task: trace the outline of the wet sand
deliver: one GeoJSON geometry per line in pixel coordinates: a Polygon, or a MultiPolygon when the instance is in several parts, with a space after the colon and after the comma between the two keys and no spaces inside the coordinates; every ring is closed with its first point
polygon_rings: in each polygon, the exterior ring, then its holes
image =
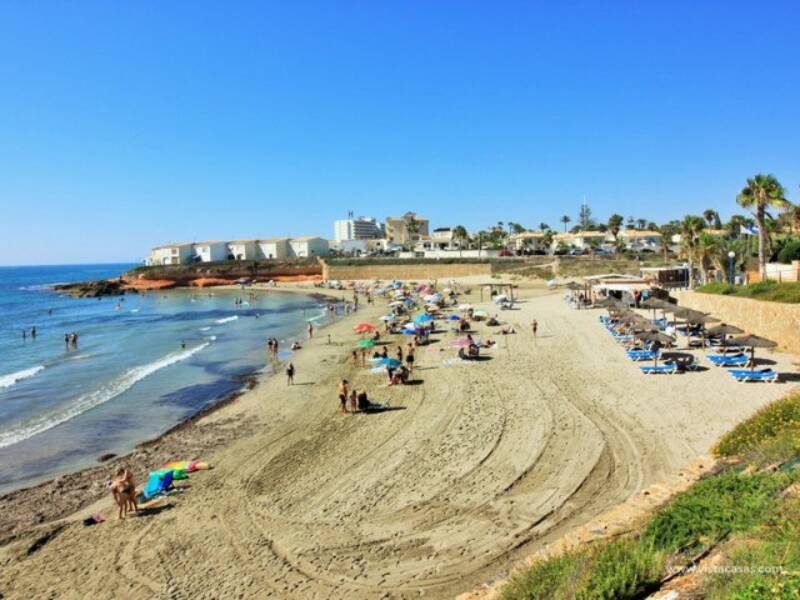
{"type": "MultiPolygon", "coordinates": [[[[97,509],[112,517],[107,497],[64,520],[20,530],[0,550],[0,592],[7,597],[96,597],[214,598],[219,597],[330,598],[448,598],[498,577],[516,562],[656,483],[676,480],[683,466],[705,453],[720,435],[768,401],[786,394],[794,384],[737,384],[720,369],[675,376],[643,376],[597,321],[599,311],[576,311],[565,306],[560,293],[523,289],[523,303],[499,316],[518,330],[508,337],[481,323],[476,334],[499,341],[481,362],[452,362],[451,333],[439,333],[429,349],[419,348],[413,386],[388,388],[384,377],[352,366],[348,355],[356,339],[351,325],[383,311],[382,303],[330,327],[294,356],[297,386],[287,387],[283,375],[267,378],[251,391],[185,429],[222,427],[230,433],[208,456],[215,469],[191,475],[185,490],[169,498],[155,513],[85,528],[79,520],[97,509]],[[388,409],[374,414],[338,415],[335,384],[342,375],[388,409]],[[529,329],[532,318],[539,320],[539,336],[535,341],[529,329]]],[[[791,371],[791,356],[765,353],[782,371],[791,371]]]]}

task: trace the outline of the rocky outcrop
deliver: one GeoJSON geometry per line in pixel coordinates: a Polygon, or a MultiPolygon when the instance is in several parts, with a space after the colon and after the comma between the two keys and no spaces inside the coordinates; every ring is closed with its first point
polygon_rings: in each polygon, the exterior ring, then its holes
{"type": "Polygon", "coordinates": [[[124,281],[120,279],[103,280],[54,285],[54,290],[66,293],[75,297],[94,297],[122,295],[127,291],[124,286],[124,281]]]}

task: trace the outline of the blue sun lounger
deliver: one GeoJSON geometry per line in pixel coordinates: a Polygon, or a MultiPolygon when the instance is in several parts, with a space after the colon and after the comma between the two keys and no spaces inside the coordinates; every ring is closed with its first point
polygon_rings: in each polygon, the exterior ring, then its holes
{"type": "Polygon", "coordinates": [[[650,360],[654,360],[660,356],[659,350],[631,350],[626,352],[630,359],[634,361],[650,360]]]}
{"type": "Polygon", "coordinates": [[[676,363],[663,363],[665,364],[658,365],[640,366],[642,373],[647,374],[674,374],[678,372],[678,368],[676,363]]]}
{"type": "Polygon", "coordinates": [[[735,355],[708,355],[709,361],[716,366],[729,367],[742,367],[746,366],[750,359],[744,354],[737,354],[735,355]]]}
{"type": "Polygon", "coordinates": [[[761,382],[774,383],[778,381],[779,376],[777,372],[771,369],[768,369],[757,371],[746,369],[733,369],[728,371],[738,382],[761,382]]]}

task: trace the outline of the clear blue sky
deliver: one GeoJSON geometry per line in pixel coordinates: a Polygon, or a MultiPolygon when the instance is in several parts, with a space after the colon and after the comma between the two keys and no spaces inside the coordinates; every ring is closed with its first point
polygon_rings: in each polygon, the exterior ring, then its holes
{"type": "Polygon", "coordinates": [[[310,234],[332,237],[332,221],[350,210],[380,218],[414,209],[439,226],[462,224],[472,230],[509,219],[530,226],[576,214],[584,193],[595,216],[605,220],[610,212],[662,221],[714,207],[726,216],[735,210],[735,196],[747,177],[761,170],[777,175],[796,202],[800,197],[800,8],[798,2],[388,2],[2,2],[0,16],[0,265],[141,260],[151,246],[165,241],[310,234]]]}

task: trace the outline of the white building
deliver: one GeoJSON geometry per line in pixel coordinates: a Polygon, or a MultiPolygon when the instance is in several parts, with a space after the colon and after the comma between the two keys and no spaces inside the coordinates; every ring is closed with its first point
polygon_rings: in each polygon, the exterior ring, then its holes
{"type": "Polygon", "coordinates": [[[343,241],[356,240],[379,239],[385,237],[385,227],[375,219],[362,216],[354,219],[336,220],[334,223],[334,241],[338,244],[343,241]]]}
{"type": "Polygon", "coordinates": [[[255,260],[258,258],[257,245],[258,240],[237,240],[235,241],[227,242],[227,258],[230,260],[255,260]]]}
{"type": "Polygon", "coordinates": [[[652,231],[630,230],[624,230],[618,233],[620,239],[625,245],[627,249],[636,251],[649,250],[655,252],[661,248],[661,243],[662,235],[658,232],[652,231]]]}
{"type": "Polygon", "coordinates": [[[192,260],[193,248],[193,243],[188,242],[182,243],[166,244],[152,248],[150,256],[146,259],[145,263],[149,266],[189,264],[192,260]]]}
{"type": "Polygon", "coordinates": [[[330,249],[328,241],[319,237],[311,236],[303,236],[289,239],[290,255],[294,257],[301,257],[324,256],[329,255],[330,249]]]}
{"type": "Polygon", "coordinates": [[[206,241],[202,242],[195,242],[192,249],[193,253],[192,260],[195,262],[214,262],[227,260],[228,256],[228,252],[227,243],[222,241],[206,241]]]}
{"type": "Polygon", "coordinates": [[[606,232],[592,231],[583,231],[574,233],[560,233],[555,235],[553,243],[555,248],[563,244],[567,246],[581,250],[590,250],[595,246],[599,246],[609,241],[609,236],[606,232]]]}
{"type": "Polygon", "coordinates": [[[545,232],[528,231],[510,236],[516,250],[521,250],[527,248],[534,250],[548,250],[544,243],[545,237],[545,232]]]}
{"type": "Polygon", "coordinates": [[[289,237],[280,238],[262,239],[257,241],[257,253],[259,259],[282,259],[290,256],[289,237]]]}

